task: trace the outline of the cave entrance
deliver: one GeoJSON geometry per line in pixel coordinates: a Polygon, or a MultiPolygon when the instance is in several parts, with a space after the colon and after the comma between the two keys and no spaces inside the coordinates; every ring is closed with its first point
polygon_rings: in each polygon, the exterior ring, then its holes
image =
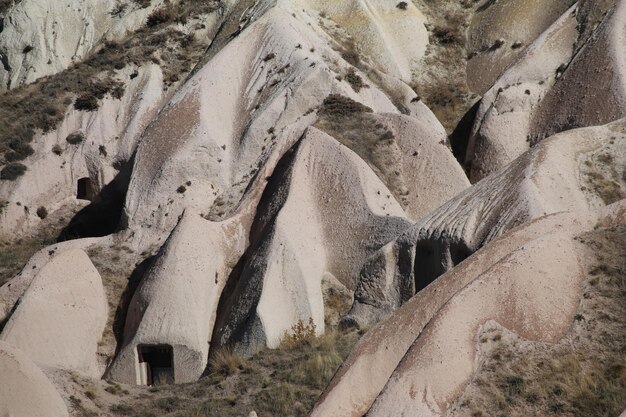
{"type": "Polygon", "coordinates": [[[173,352],[171,345],[141,345],[137,347],[140,373],[139,381],[140,385],[165,385],[174,383],[173,352]]]}
{"type": "Polygon", "coordinates": [[[77,194],[76,192],[77,199],[84,200],[93,201],[95,194],[95,190],[92,182],[89,177],[85,177],[79,179],[77,183],[77,194]]]}

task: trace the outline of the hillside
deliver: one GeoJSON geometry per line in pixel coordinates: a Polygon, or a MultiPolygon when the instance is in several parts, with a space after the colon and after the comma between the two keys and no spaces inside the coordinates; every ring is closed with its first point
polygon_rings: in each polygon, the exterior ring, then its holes
{"type": "Polygon", "coordinates": [[[0,414],[14,416],[134,416],[138,417],[265,416],[617,416],[626,411],[626,81],[626,0],[87,0],[0,0],[0,414]]]}

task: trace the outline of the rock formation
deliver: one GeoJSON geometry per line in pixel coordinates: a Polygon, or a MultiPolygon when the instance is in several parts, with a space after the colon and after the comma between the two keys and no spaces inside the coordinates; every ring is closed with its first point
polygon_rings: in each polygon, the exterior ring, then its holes
{"type": "MultiPolygon", "coordinates": [[[[484,400],[503,383],[479,384],[507,345],[518,357],[574,344],[585,338],[621,334],[625,307],[607,295],[587,321],[590,294],[620,293],[623,274],[618,258],[626,216],[625,0],[419,1],[346,0],[122,0],[90,1],[0,0],[0,371],[0,414],[20,416],[130,413],[144,403],[155,416],[176,411],[179,415],[468,416],[485,412],[468,398],[484,400]]],[[[552,394],[524,392],[524,375],[515,375],[503,411],[542,415],[552,394]]],[[[591,367],[605,362],[586,360],[579,373],[624,395],[620,366],[592,373],[591,367]]],[[[569,392],[552,405],[564,413],[585,413],[569,392]]],[[[617,416],[626,403],[595,402],[617,416]]],[[[622,341],[616,335],[601,353],[607,356],[622,341]]]]}

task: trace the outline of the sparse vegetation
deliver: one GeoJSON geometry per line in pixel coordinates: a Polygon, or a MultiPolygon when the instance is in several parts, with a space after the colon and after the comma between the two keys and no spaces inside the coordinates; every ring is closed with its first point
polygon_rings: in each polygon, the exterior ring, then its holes
{"type": "Polygon", "coordinates": [[[345,76],[344,78],[351,86],[354,91],[358,93],[364,88],[368,88],[368,85],[364,83],[364,82],[360,75],[357,74],[353,68],[351,68],[345,76]]]}
{"type": "Polygon", "coordinates": [[[158,25],[172,21],[176,16],[175,12],[170,4],[166,3],[166,5],[153,11],[147,18],[147,23],[148,27],[154,27],[158,25]]]}
{"type": "Polygon", "coordinates": [[[466,42],[465,31],[469,24],[468,20],[470,15],[466,10],[472,7],[477,3],[473,0],[467,0],[460,3],[449,0],[443,1],[436,1],[428,0],[423,10],[431,23],[430,30],[432,44],[428,47],[424,61],[424,65],[431,70],[414,75],[414,79],[411,86],[421,101],[431,109],[445,128],[448,134],[452,134],[457,125],[472,106],[476,98],[469,90],[466,81],[466,65],[468,58],[465,46],[466,42]]]}
{"type": "MultiPolygon", "coordinates": [[[[125,321],[125,312],[137,283],[133,278],[133,273],[137,266],[148,254],[136,254],[129,248],[125,246],[117,246],[113,248],[96,246],[87,251],[88,255],[101,276],[107,297],[108,307],[108,320],[101,340],[98,345],[98,353],[107,358],[111,359],[114,355],[118,340],[121,336],[125,321]]],[[[120,388],[113,383],[106,391],[116,394],[120,394],[120,388]]]]}
{"type": "Polygon", "coordinates": [[[212,354],[209,362],[209,366],[211,370],[225,377],[232,375],[238,370],[243,370],[246,363],[246,360],[240,355],[227,348],[222,348],[213,353],[212,354]]]}
{"type": "Polygon", "coordinates": [[[343,117],[359,113],[373,113],[372,109],[347,97],[337,94],[330,94],[324,101],[318,113],[321,116],[325,116],[331,119],[337,120],[343,117]]]}
{"type": "MultiPolygon", "coordinates": [[[[81,415],[96,415],[103,410],[108,415],[142,417],[167,415],[173,417],[246,417],[251,410],[256,410],[259,416],[306,416],[330,379],[359,338],[357,331],[337,332],[331,330],[327,334],[309,340],[296,348],[264,349],[246,360],[229,349],[216,349],[211,351],[208,366],[204,376],[197,382],[186,384],[151,387],[122,386],[112,382],[101,381],[96,385],[85,377],[74,376],[67,382],[84,395],[83,401],[79,398],[69,399],[70,405],[76,403],[81,415]],[[95,398],[95,402],[86,401],[86,390],[95,398]],[[102,402],[107,395],[114,395],[104,407],[102,402]]],[[[309,326],[303,322],[303,329],[309,326]]]]}
{"type": "MultiPolygon", "coordinates": [[[[54,244],[57,236],[64,224],[62,219],[57,219],[56,216],[46,215],[45,221],[42,222],[41,226],[33,235],[29,236],[9,242],[0,241],[0,286],[19,273],[31,257],[31,256],[44,247],[54,244]]],[[[10,203],[0,201],[0,211],[10,203]]],[[[0,330],[3,324],[0,323],[0,330]]]]}
{"type": "Polygon", "coordinates": [[[607,148],[587,158],[581,168],[586,183],[585,188],[597,196],[607,205],[618,201],[626,197],[626,167],[624,167],[624,163],[614,159],[611,153],[610,149],[616,145],[612,141],[607,148]],[[624,170],[622,173],[618,170],[624,170]]]}
{"type": "Polygon", "coordinates": [[[301,347],[306,344],[311,344],[316,338],[316,326],[312,318],[309,318],[308,323],[305,324],[301,319],[296,324],[292,326],[291,331],[285,333],[281,342],[281,347],[285,349],[295,349],[301,347]]]}
{"type": "Polygon", "coordinates": [[[595,256],[595,265],[591,265],[583,291],[583,297],[570,334],[556,344],[520,343],[501,340],[484,361],[480,370],[458,403],[458,407],[469,409],[471,415],[505,415],[509,416],[556,415],[579,417],[618,416],[626,407],[626,260],[623,256],[626,251],[626,226],[621,225],[608,228],[599,228],[578,239],[588,246],[595,256]]]}

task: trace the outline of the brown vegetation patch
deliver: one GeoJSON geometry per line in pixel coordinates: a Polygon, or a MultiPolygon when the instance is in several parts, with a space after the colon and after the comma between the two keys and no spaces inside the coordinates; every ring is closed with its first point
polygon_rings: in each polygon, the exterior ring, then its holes
{"type": "Polygon", "coordinates": [[[330,94],[323,102],[317,114],[326,118],[337,121],[345,117],[361,113],[372,113],[373,111],[371,108],[342,95],[338,94],[330,94]]]}
{"type": "Polygon", "coordinates": [[[607,205],[618,201],[626,197],[626,157],[621,150],[622,145],[626,137],[617,138],[613,137],[606,146],[599,151],[587,157],[581,166],[582,177],[585,185],[583,189],[589,191],[597,196],[607,205]]]}
{"type": "Polygon", "coordinates": [[[114,356],[125,322],[126,314],[120,314],[121,308],[125,311],[130,301],[129,281],[135,268],[142,256],[134,253],[131,249],[125,246],[103,247],[97,246],[88,250],[88,255],[101,276],[107,298],[108,310],[108,317],[106,326],[98,346],[98,354],[108,363],[114,356]]]}

